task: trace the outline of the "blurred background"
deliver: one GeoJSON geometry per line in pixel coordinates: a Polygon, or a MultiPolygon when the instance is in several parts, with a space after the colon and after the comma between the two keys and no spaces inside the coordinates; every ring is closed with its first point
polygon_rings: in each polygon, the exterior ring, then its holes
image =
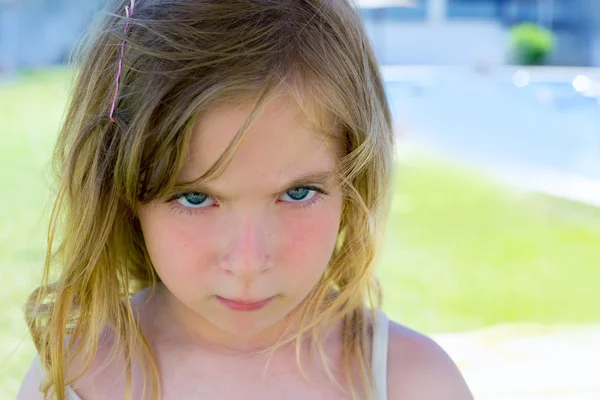
{"type": "MultiPolygon", "coordinates": [[[[432,335],[459,364],[477,399],[600,399],[600,386],[600,58],[600,0],[356,0],[382,69],[399,139],[394,203],[379,271],[385,292],[384,309],[397,321],[432,335]]],[[[22,317],[22,305],[41,277],[48,217],[54,188],[48,162],[64,110],[73,70],[66,64],[72,49],[95,14],[103,8],[106,0],[0,0],[0,259],[0,399],[13,399],[35,352],[22,317]]]]}

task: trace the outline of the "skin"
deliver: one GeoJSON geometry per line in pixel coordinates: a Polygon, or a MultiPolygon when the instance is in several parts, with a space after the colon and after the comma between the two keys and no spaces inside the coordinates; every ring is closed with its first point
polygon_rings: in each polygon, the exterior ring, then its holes
{"type": "MultiPolygon", "coordinates": [[[[334,179],[325,177],[334,169],[339,154],[338,142],[332,138],[325,140],[311,129],[290,97],[283,96],[269,104],[255,122],[227,169],[214,181],[191,187],[183,193],[174,193],[169,201],[155,202],[142,206],[137,210],[150,256],[162,281],[153,297],[145,289],[131,300],[139,316],[140,326],[154,353],[160,373],[163,399],[201,399],[212,398],[241,399],[350,399],[342,364],[340,325],[333,327],[323,346],[331,370],[341,389],[330,381],[319,357],[309,358],[304,346],[299,354],[309,383],[298,370],[294,343],[275,351],[269,360],[251,354],[272,344],[288,329],[293,329],[298,322],[295,311],[319,280],[335,247],[344,197],[334,179]],[[231,311],[217,296],[235,300],[272,300],[258,311],[231,311]]],[[[387,375],[389,399],[431,399],[466,400],[472,398],[458,369],[442,349],[425,336],[392,322],[390,326],[387,375]]],[[[218,158],[249,114],[250,104],[212,108],[195,126],[187,161],[179,177],[182,182],[200,177],[218,158]]],[[[122,398],[124,384],[122,359],[108,360],[112,336],[107,330],[91,368],[72,386],[82,399],[122,398]]],[[[23,383],[18,399],[42,399],[38,389],[42,376],[33,365],[23,383]]],[[[139,365],[133,365],[134,399],[142,398],[139,365]]],[[[77,362],[70,368],[75,374],[80,368],[77,362]]]]}

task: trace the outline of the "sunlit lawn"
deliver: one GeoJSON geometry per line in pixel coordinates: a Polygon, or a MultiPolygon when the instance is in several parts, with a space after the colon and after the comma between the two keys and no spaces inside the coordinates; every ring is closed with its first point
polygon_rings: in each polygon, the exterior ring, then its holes
{"type": "Polygon", "coordinates": [[[502,323],[525,321],[545,323],[576,323],[600,321],[600,209],[503,187],[469,171],[423,157],[411,157],[399,169],[393,210],[383,258],[381,276],[387,298],[385,307],[392,315],[408,324],[430,332],[464,330],[502,323]]]}
{"type": "MultiPolygon", "coordinates": [[[[514,191],[489,183],[483,178],[463,169],[422,156],[412,156],[399,166],[393,210],[379,272],[385,292],[385,309],[396,319],[412,327],[429,332],[464,330],[508,322],[527,321],[551,323],[600,321],[597,290],[600,280],[597,264],[600,259],[600,211],[593,208],[514,191]]],[[[21,305],[40,277],[47,217],[50,201],[48,160],[65,104],[69,75],[59,70],[23,76],[18,83],[0,89],[0,257],[0,399],[13,398],[33,355],[33,350],[22,318],[21,305]]]]}

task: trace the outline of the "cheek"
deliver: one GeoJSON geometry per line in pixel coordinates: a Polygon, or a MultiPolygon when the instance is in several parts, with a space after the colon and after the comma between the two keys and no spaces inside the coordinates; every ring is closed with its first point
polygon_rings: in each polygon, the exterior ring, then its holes
{"type": "Polygon", "coordinates": [[[209,250],[214,247],[212,242],[214,238],[209,229],[200,229],[207,226],[207,220],[202,224],[190,223],[188,216],[173,215],[172,210],[165,210],[162,206],[140,212],[140,221],[147,249],[156,271],[164,283],[194,280],[196,282],[201,281],[207,270],[206,268],[198,268],[199,265],[208,265],[209,250]]]}
{"type": "Polygon", "coordinates": [[[313,274],[320,275],[324,270],[331,257],[337,238],[339,227],[341,208],[336,200],[325,204],[317,205],[315,209],[309,210],[306,214],[298,213],[292,216],[287,220],[281,234],[282,240],[278,255],[284,258],[280,264],[288,273],[296,276],[309,271],[313,274]]]}

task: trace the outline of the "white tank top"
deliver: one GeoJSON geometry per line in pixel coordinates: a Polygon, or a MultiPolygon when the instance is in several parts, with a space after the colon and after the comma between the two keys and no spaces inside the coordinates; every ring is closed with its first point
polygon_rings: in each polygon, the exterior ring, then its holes
{"type": "MultiPolygon", "coordinates": [[[[377,318],[373,330],[372,359],[372,363],[374,382],[374,389],[373,400],[387,400],[387,357],[388,349],[389,321],[386,315],[382,310],[377,310],[377,318]]],[[[66,400],[82,400],[73,389],[71,386],[66,386],[66,400]]],[[[42,378],[45,378],[46,373],[39,357],[36,355],[35,362],[41,374],[42,378]]]]}
{"type": "Polygon", "coordinates": [[[387,366],[389,334],[389,321],[386,314],[381,310],[377,310],[377,315],[373,330],[372,357],[372,366],[375,392],[372,397],[376,400],[387,400],[387,366]]]}

